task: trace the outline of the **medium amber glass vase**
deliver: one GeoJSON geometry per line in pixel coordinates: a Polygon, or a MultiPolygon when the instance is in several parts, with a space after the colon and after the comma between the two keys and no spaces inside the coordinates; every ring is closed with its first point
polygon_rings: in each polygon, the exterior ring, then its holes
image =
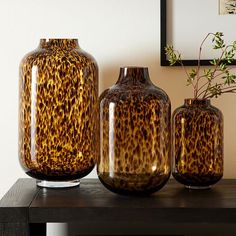
{"type": "Polygon", "coordinates": [[[163,187],[169,178],[171,170],[171,160],[170,145],[171,141],[170,130],[170,111],[171,107],[169,98],[165,92],[153,84],[150,79],[147,68],[133,67],[120,68],[119,79],[115,85],[103,93],[100,98],[100,121],[101,153],[97,168],[99,178],[104,185],[111,191],[122,194],[149,194],[158,190],[163,187]]]}
{"type": "Polygon", "coordinates": [[[97,159],[99,147],[98,142],[99,131],[98,130],[99,117],[98,112],[98,70],[97,65],[93,57],[86,53],[79,47],[77,39],[41,39],[38,48],[25,56],[21,62],[20,69],[19,96],[19,157],[21,165],[26,173],[30,176],[39,180],[37,185],[48,187],[64,187],[75,186],[79,184],[79,179],[88,174],[93,168],[97,159]]]}
{"type": "Polygon", "coordinates": [[[175,110],[172,117],[173,151],[173,175],[176,180],[184,185],[188,188],[197,189],[201,189],[208,188],[219,181],[223,175],[223,116],[220,110],[210,104],[210,100],[192,99],[186,99],[184,105],[175,110]]]}

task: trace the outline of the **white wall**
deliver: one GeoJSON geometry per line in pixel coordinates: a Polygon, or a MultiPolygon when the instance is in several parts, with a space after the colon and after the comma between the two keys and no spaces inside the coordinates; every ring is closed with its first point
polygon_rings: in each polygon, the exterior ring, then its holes
{"type": "MultiPolygon", "coordinates": [[[[173,109],[182,104],[184,98],[191,97],[191,90],[185,86],[185,78],[181,68],[160,67],[159,56],[160,39],[159,0],[33,0],[0,0],[0,99],[1,103],[0,128],[0,198],[17,179],[25,176],[18,163],[17,151],[18,97],[18,69],[19,63],[24,54],[36,48],[40,38],[67,37],[78,38],[81,47],[92,54],[97,60],[100,70],[100,92],[112,85],[117,79],[120,66],[131,65],[145,66],[149,67],[151,77],[154,83],[164,89],[170,95],[173,109]]],[[[235,178],[236,156],[235,140],[236,128],[236,95],[228,95],[212,102],[223,111],[225,119],[225,178],[235,178]]],[[[54,230],[50,229],[50,235],[61,235],[54,230]]],[[[88,177],[96,177],[95,171],[88,177]]],[[[184,22],[186,26],[192,22],[184,22]]]]}

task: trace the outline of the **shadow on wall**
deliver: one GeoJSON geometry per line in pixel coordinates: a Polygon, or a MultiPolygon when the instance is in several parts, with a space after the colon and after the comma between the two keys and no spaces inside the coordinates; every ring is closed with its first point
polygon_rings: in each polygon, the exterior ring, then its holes
{"type": "Polygon", "coordinates": [[[119,67],[111,65],[100,69],[99,82],[99,94],[100,94],[105,90],[108,88],[109,88],[115,84],[118,78],[119,74],[119,67]]]}

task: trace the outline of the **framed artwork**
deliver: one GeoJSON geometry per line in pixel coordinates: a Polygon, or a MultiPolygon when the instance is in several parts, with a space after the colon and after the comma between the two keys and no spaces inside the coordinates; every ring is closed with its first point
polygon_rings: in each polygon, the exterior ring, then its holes
{"type": "MultiPolygon", "coordinates": [[[[187,66],[192,66],[197,65],[200,45],[203,40],[208,33],[222,32],[224,35],[223,39],[227,45],[236,40],[236,31],[233,26],[236,25],[236,7],[236,0],[191,0],[160,0],[160,23],[161,21],[160,30],[160,58],[161,66],[170,66],[165,53],[165,48],[167,45],[171,45],[180,52],[183,59],[183,64],[187,66]]],[[[219,51],[212,49],[212,43],[210,38],[206,43],[205,41],[200,61],[200,65],[211,65],[210,60],[219,57],[219,51]]],[[[230,64],[232,65],[236,65],[236,60],[230,64]]],[[[180,66],[177,62],[176,66],[180,66]]]]}
{"type": "Polygon", "coordinates": [[[219,0],[219,14],[223,15],[232,14],[236,14],[236,0],[219,0]]]}

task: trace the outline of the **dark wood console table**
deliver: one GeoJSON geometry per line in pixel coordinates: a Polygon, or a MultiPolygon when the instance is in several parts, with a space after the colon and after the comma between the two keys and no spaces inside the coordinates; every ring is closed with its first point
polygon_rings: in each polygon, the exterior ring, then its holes
{"type": "MultiPolygon", "coordinates": [[[[201,224],[199,225],[211,224],[215,225],[222,224],[232,225],[236,224],[236,180],[222,180],[210,190],[186,190],[172,179],[163,189],[148,197],[130,197],[117,195],[104,188],[97,179],[82,179],[80,187],[76,187],[68,189],[49,189],[37,187],[34,179],[19,179],[6,194],[0,202],[0,236],[46,236],[46,222],[73,222],[79,225],[87,225],[91,229],[97,225],[110,226],[116,234],[115,230],[123,224],[129,226],[129,233],[120,235],[170,235],[170,228],[166,227],[166,232],[159,232],[160,225],[179,224],[201,224]]],[[[96,235],[103,235],[100,231],[96,235]]]]}

